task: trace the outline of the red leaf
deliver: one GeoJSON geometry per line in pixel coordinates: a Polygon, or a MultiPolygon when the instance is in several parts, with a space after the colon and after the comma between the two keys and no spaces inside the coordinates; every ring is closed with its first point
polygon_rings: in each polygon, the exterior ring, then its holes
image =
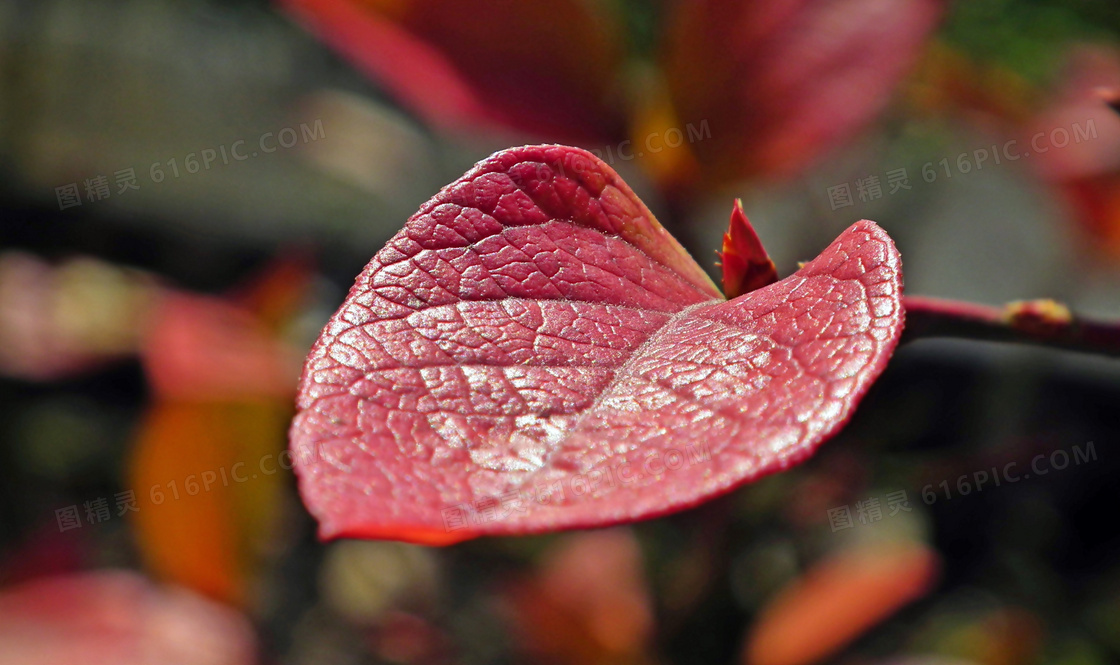
{"type": "Polygon", "coordinates": [[[529,146],[498,152],[432,198],[370,262],[312,350],[302,378],[291,442],[302,494],[324,537],[390,538],[431,544],[452,542],[484,534],[516,534],[622,523],[680,510],[801,461],[842,426],[892,353],[902,327],[900,259],[888,235],[872,222],[858,222],[797,274],[728,302],[615,172],[588,152],[560,146],[529,146]]]}
{"type": "Polygon", "coordinates": [[[1083,47],[1074,51],[1057,79],[1061,84],[1047,95],[1052,102],[1024,128],[1019,144],[1031,148],[1023,151],[1033,153],[1031,163],[1048,180],[1055,184],[1070,208],[1070,220],[1080,223],[1086,252],[1109,261],[1120,257],[1120,118],[1110,107],[1100,103],[1120,89],[1120,49],[1100,47],[1083,47]],[[1067,132],[1064,143],[1057,131],[1067,132]]]}
{"type": "Polygon", "coordinates": [[[845,3],[828,0],[780,0],[773,2],[744,2],[740,0],[693,0],[677,3],[666,33],[665,70],[678,117],[686,123],[708,122],[714,140],[691,143],[708,177],[779,176],[792,175],[872,121],[886,104],[895,86],[911,68],[947,3],[942,0],[853,0],[845,3]]]}
{"type": "Polygon", "coordinates": [[[0,662],[9,665],[139,665],[189,663],[193,665],[249,665],[259,662],[251,625],[243,615],[180,588],[158,586],[130,571],[103,570],[41,579],[5,589],[0,595],[0,662]]]}
{"type": "Polygon", "coordinates": [[[743,210],[741,200],[736,199],[730,218],[729,229],[724,235],[722,249],[719,253],[721,262],[723,289],[726,297],[732,298],[768,285],[778,280],[778,276],[775,265],[768,255],[743,210]]]}
{"type": "Polygon", "coordinates": [[[346,0],[277,0],[309,28],[417,114],[440,129],[460,132],[508,127],[546,138],[599,143],[618,135],[624,127],[616,79],[622,64],[622,50],[613,16],[599,6],[579,0],[553,0],[547,3],[495,1],[429,0],[396,0],[389,2],[346,0]]]}
{"type": "Polygon", "coordinates": [[[290,395],[292,378],[298,368],[298,358],[280,341],[271,336],[267,328],[249,312],[225,300],[167,290],[150,314],[151,321],[141,346],[141,354],[153,390],[160,395],[191,400],[243,399],[263,396],[286,398],[290,395]]]}
{"type": "Polygon", "coordinates": [[[644,655],[654,628],[650,596],[643,570],[641,548],[632,531],[627,529],[606,529],[575,534],[551,549],[535,575],[512,584],[504,594],[507,618],[531,662],[590,664],[628,663],[636,665],[652,661],[644,655]]]}

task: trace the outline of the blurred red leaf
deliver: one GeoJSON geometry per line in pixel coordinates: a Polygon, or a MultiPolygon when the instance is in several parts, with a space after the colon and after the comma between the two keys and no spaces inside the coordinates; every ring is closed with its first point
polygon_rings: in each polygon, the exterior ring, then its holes
{"type": "Polygon", "coordinates": [[[679,118],[686,123],[709,122],[712,139],[691,144],[708,178],[791,175],[859,130],[884,108],[896,84],[912,68],[945,7],[944,0],[858,0],[840,3],[829,0],[780,0],[776,2],[747,2],[740,0],[693,0],[677,2],[668,22],[663,60],[671,96],[679,118]]]}
{"type": "Polygon", "coordinates": [[[1113,90],[1120,89],[1120,50],[1101,47],[1085,47],[1073,51],[1064,69],[1060,87],[1052,96],[1052,103],[1029,123],[1020,142],[1022,152],[1033,152],[1031,162],[1063,195],[1086,241],[1084,245],[1088,251],[1113,260],[1120,256],[1120,118],[1107,102],[1113,90]]]}
{"type": "Polygon", "coordinates": [[[645,653],[653,627],[651,603],[643,574],[641,551],[632,533],[624,528],[574,534],[549,553],[536,575],[513,586],[505,595],[509,605],[508,617],[514,626],[524,647],[537,662],[585,665],[646,662],[645,653]]]}
{"type": "Polygon", "coordinates": [[[160,395],[203,400],[239,399],[261,397],[285,398],[290,395],[297,366],[292,350],[277,340],[253,314],[222,299],[167,291],[152,312],[141,350],[142,359],[152,387],[160,395]]]}
{"type": "Polygon", "coordinates": [[[515,534],[606,525],[653,517],[686,508],[799,462],[842,426],[894,351],[902,326],[900,259],[888,235],[872,222],[857,222],[796,275],[728,302],[611,168],[585,151],[558,146],[530,146],[498,152],[427,202],[369,263],[309,354],[290,438],[302,495],[325,537],[388,538],[440,544],[486,534],[515,534]],[[479,511],[460,516],[464,503],[479,511]]]}
{"type": "Polygon", "coordinates": [[[422,118],[442,130],[513,129],[546,140],[630,151],[670,194],[746,176],[790,176],[870,122],[888,102],[891,91],[913,65],[946,5],[945,0],[860,0],[848,3],[794,0],[765,3],[742,0],[701,0],[675,3],[667,13],[661,58],[663,69],[624,67],[626,36],[609,4],[566,0],[544,3],[486,0],[277,0],[305,25],[422,118]]]}
{"type": "Polygon", "coordinates": [[[577,143],[605,141],[620,134],[624,123],[616,93],[622,53],[612,15],[596,4],[575,0],[555,0],[545,3],[498,0],[473,1],[453,0],[280,0],[281,4],[324,40],[424,119],[441,129],[461,132],[479,128],[513,128],[543,138],[577,143]]]}
{"type": "Polygon", "coordinates": [[[149,568],[161,577],[230,603],[243,603],[264,543],[273,532],[281,469],[284,424],[290,416],[297,364],[296,354],[275,334],[298,309],[311,278],[307,262],[296,256],[279,259],[226,300],[165,290],[151,314],[140,352],[156,397],[139,428],[129,466],[129,482],[140,508],[133,517],[138,546],[149,568]]]}
{"type": "Polygon", "coordinates": [[[761,613],[746,644],[743,661],[746,665],[806,665],[826,658],[905,605],[929,592],[939,566],[937,554],[920,544],[875,543],[840,553],[819,563],[782,591],[761,613]]]}
{"type": "Polygon", "coordinates": [[[6,665],[228,665],[249,665],[256,662],[254,640],[248,620],[235,612],[183,590],[157,587],[133,572],[105,571],[41,579],[5,590],[0,596],[0,661],[6,665]]]}
{"type": "Polygon", "coordinates": [[[722,271],[722,285],[725,296],[730,299],[768,285],[778,280],[776,267],[768,255],[743,210],[741,201],[737,199],[733,207],[728,229],[723,238],[722,249],[719,253],[722,271]]]}

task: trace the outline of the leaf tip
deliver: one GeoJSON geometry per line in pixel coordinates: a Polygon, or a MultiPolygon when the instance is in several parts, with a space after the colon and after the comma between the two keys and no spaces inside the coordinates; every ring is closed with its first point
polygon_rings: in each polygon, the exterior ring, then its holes
{"type": "Polygon", "coordinates": [[[725,296],[730,299],[770,284],[778,280],[776,268],[763,246],[744,211],[741,199],[735,198],[730,217],[728,231],[724,234],[722,250],[718,252],[723,275],[722,284],[725,296]]]}

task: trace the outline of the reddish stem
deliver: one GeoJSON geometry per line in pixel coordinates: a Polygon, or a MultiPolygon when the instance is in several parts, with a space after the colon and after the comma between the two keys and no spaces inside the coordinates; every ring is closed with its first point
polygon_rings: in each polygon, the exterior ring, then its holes
{"type": "Polygon", "coordinates": [[[906,326],[903,336],[903,342],[932,337],[947,337],[989,341],[1024,343],[1109,356],[1120,357],[1120,322],[1104,322],[1075,317],[1065,306],[1050,300],[1019,301],[1010,303],[1001,308],[956,301],[916,296],[904,296],[903,301],[906,312],[906,326]]]}

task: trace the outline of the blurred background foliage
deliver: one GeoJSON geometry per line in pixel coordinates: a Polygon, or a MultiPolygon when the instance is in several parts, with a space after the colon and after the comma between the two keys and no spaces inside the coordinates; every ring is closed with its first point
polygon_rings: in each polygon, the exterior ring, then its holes
{"type": "Polygon", "coordinates": [[[898,240],[910,293],[992,302],[1052,296],[1087,314],[1120,319],[1120,118],[1103,103],[1120,91],[1120,8],[1113,0],[687,1],[217,0],[5,0],[0,15],[0,663],[172,663],[936,663],[1093,665],[1120,661],[1120,528],[1116,522],[1120,378],[1116,362],[1052,352],[959,342],[921,342],[901,350],[848,429],[807,464],[682,514],[614,530],[474,541],[439,550],[381,542],[317,542],[283,452],[301,358],[366,261],[430,195],[494,150],[525,142],[571,141],[603,155],[709,271],[734,198],[738,196],[784,276],[858,218],[876,219],[898,240]],[[904,169],[908,188],[891,188],[891,175],[904,169]],[[1049,473],[1025,477],[1038,458],[1049,473]]]}

